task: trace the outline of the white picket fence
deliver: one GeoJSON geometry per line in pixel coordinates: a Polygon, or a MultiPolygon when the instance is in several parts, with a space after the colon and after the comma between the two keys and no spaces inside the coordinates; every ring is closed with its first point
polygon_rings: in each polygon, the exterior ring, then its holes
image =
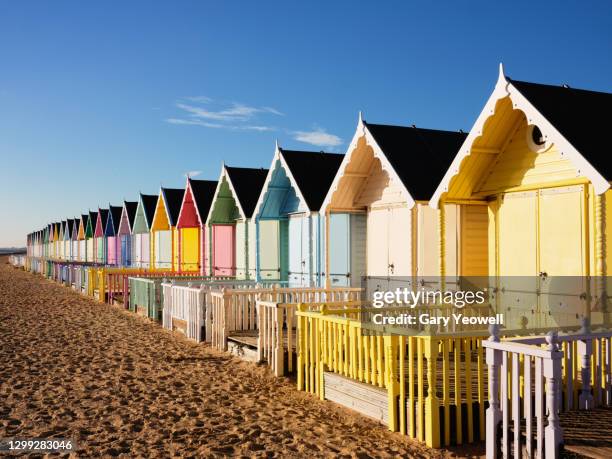
{"type": "Polygon", "coordinates": [[[586,320],[578,333],[559,335],[555,332],[550,332],[545,336],[531,336],[500,340],[498,328],[492,327],[492,337],[482,342],[486,352],[489,382],[489,407],[486,414],[486,450],[488,459],[513,457],[558,458],[563,444],[563,432],[559,420],[559,412],[575,409],[590,410],[598,406],[612,406],[612,331],[591,331],[586,320]],[[579,397],[573,397],[576,390],[579,397]],[[523,442],[522,428],[525,433],[523,442]]]}
{"type": "Polygon", "coordinates": [[[239,280],[217,280],[197,283],[189,281],[183,282],[171,280],[173,281],[162,283],[163,301],[162,326],[170,331],[174,328],[176,321],[182,321],[186,323],[186,336],[199,342],[204,341],[210,342],[212,334],[212,321],[211,296],[212,292],[226,287],[239,288],[253,288],[258,285],[253,281],[239,280]]]}
{"type": "MultiPolygon", "coordinates": [[[[291,304],[295,305],[302,303],[319,305],[327,302],[357,300],[361,298],[362,288],[340,287],[328,289],[324,288],[290,288],[274,286],[270,288],[263,288],[248,290],[238,290],[226,289],[222,291],[211,291],[212,313],[212,344],[219,349],[227,351],[227,340],[231,332],[240,331],[255,331],[259,329],[257,306],[257,301],[272,302],[278,304],[291,304]]],[[[276,326],[287,325],[284,320],[276,326]]]]}
{"type": "Polygon", "coordinates": [[[16,267],[23,268],[25,267],[26,257],[26,255],[22,255],[18,254],[16,255],[10,255],[9,258],[9,262],[12,266],[16,267]]]}

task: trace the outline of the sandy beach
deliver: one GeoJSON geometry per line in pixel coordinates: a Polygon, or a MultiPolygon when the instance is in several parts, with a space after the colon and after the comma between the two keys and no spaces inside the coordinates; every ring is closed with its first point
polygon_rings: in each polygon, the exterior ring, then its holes
{"type": "Polygon", "coordinates": [[[174,457],[240,456],[245,457],[394,457],[445,457],[452,453],[432,450],[399,434],[391,433],[383,426],[335,405],[297,391],[292,380],[274,378],[266,367],[254,365],[218,352],[205,345],[193,343],[146,320],[124,311],[94,302],[50,281],[11,267],[3,256],[0,260],[0,375],[0,437],[68,437],[78,442],[77,456],[174,457]]]}

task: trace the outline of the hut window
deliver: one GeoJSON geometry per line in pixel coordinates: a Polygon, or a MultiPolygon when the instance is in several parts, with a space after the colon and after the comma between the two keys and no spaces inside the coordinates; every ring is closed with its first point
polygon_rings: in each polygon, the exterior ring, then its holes
{"type": "Polygon", "coordinates": [[[541,152],[548,148],[547,142],[539,127],[535,125],[530,125],[527,131],[527,142],[531,150],[535,152],[541,152]]]}

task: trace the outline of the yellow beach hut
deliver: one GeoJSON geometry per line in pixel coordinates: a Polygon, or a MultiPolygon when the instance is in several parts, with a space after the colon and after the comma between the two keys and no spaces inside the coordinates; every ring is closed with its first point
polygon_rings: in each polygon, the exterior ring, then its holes
{"type": "Polygon", "coordinates": [[[178,261],[179,257],[178,250],[178,231],[177,226],[178,216],[185,191],[184,189],[179,189],[167,188],[161,187],[151,227],[151,252],[152,269],[157,270],[178,271],[178,261]]]}
{"type": "MultiPolygon", "coordinates": [[[[583,317],[595,323],[611,319],[601,313],[607,301],[604,278],[610,263],[610,234],[605,227],[610,206],[610,179],[612,171],[608,142],[609,121],[603,114],[612,110],[612,94],[572,88],[566,85],[554,86],[519,81],[506,77],[501,65],[497,84],[469,135],[433,195],[429,205],[436,209],[446,204],[457,204],[461,214],[471,215],[478,212],[479,237],[463,236],[459,242],[469,260],[476,255],[488,258],[488,273],[498,285],[494,303],[506,312],[506,328],[554,328],[577,325],[583,317]],[[589,276],[601,280],[590,286],[589,276]]],[[[460,271],[463,276],[473,274],[474,266],[466,262],[460,271]]]]}
{"type": "Polygon", "coordinates": [[[183,200],[179,214],[177,225],[179,232],[179,261],[180,271],[185,272],[199,271],[201,275],[210,275],[209,250],[210,236],[206,230],[206,221],[210,209],[217,185],[217,181],[199,180],[188,178],[183,200]]]}
{"type": "MultiPolygon", "coordinates": [[[[356,132],[321,207],[321,212],[325,217],[325,271],[328,286],[362,286],[364,278],[373,290],[385,290],[397,287],[414,287],[417,280],[437,283],[435,277],[439,274],[438,223],[438,214],[426,204],[467,134],[459,132],[367,123],[360,115],[356,132]]],[[[455,233],[457,226],[456,212],[453,205],[447,212],[446,232],[455,233]]],[[[450,238],[444,250],[449,258],[448,271],[454,271],[456,248],[450,238]]]]}
{"type": "Polygon", "coordinates": [[[77,261],[81,262],[85,262],[87,258],[87,253],[85,235],[85,228],[87,221],[88,217],[86,214],[82,214],[78,220],[78,231],[77,235],[78,247],[78,252],[77,261]]]}

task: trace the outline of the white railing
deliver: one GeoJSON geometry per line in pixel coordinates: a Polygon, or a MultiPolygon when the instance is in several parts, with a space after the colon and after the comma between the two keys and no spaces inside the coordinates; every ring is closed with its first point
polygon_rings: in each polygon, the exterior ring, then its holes
{"type": "Polygon", "coordinates": [[[210,293],[214,290],[218,290],[225,287],[242,288],[254,287],[257,285],[252,281],[241,281],[226,279],[200,282],[172,280],[162,283],[163,304],[162,323],[164,328],[171,330],[175,327],[177,320],[186,322],[184,331],[188,337],[197,341],[205,341],[210,342],[212,338],[212,313],[210,293]]]}
{"type": "Polygon", "coordinates": [[[230,290],[211,292],[213,322],[212,329],[212,344],[219,349],[227,351],[227,338],[231,332],[240,331],[258,330],[258,316],[256,306],[257,301],[271,301],[280,304],[316,303],[320,305],[327,302],[347,300],[356,300],[361,298],[362,290],[358,288],[342,287],[329,289],[321,288],[289,288],[272,286],[271,288],[264,288],[249,290],[230,290]]]}
{"type": "Polygon", "coordinates": [[[601,405],[612,406],[612,331],[591,331],[586,320],[578,333],[558,335],[555,331],[545,336],[531,336],[500,340],[497,327],[491,328],[491,337],[483,342],[486,352],[489,382],[489,406],[486,415],[487,458],[494,459],[501,453],[503,458],[516,457],[558,458],[563,444],[563,431],[560,425],[559,412],[577,409],[589,410],[601,405]],[[525,433],[524,443],[521,435],[523,424],[525,433]],[[578,398],[574,397],[574,391],[578,391],[578,398]]]}
{"type": "MultiPolygon", "coordinates": [[[[297,321],[295,313],[299,304],[305,305],[308,310],[319,310],[322,302],[282,303],[274,301],[264,301],[258,300],[256,304],[258,325],[258,361],[267,362],[276,376],[280,376],[293,371],[293,357],[297,350],[297,321]],[[285,355],[287,360],[285,366],[285,355]]],[[[347,292],[344,296],[348,297],[346,301],[331,301],[323,303],[330,308],[337,309],[358,307],[363,305],[362,300],[351,300],[358,297],[360,292],[347,292]]],[[[335,291],[329,297],[337,296],[335,291]]]]}
{"type": "Polygon", "coordinates": [[[21,268],[25,267],[26,257],[25,255],[10,255],[9,258],[9,263],[15,267],[19,267],[21,268]]]}

